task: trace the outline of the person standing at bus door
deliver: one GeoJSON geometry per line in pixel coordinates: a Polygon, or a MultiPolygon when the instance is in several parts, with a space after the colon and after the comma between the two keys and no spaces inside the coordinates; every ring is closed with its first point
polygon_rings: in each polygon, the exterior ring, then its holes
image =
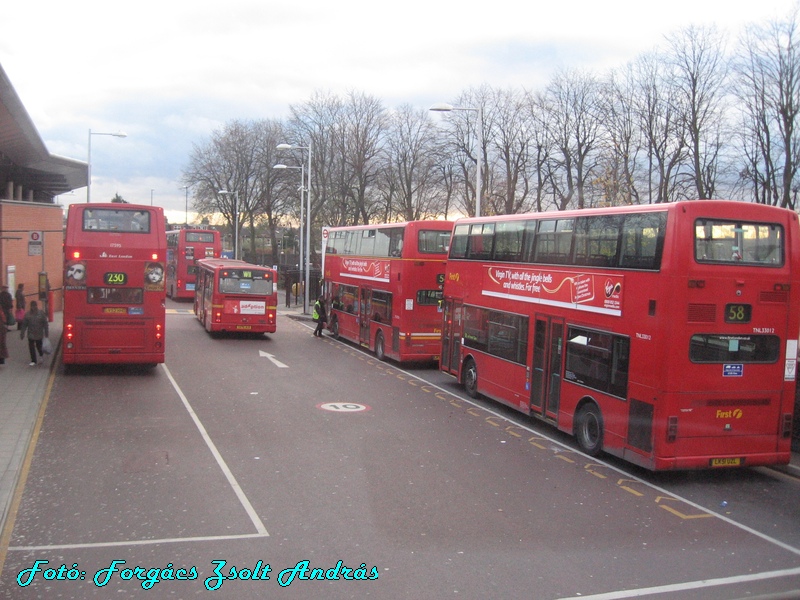
{"type": "Polygon", "coordinates": [[[314,306],[312,317],[317,324],[314,335],[319,337],[323,337],[322,332],[327,321],[327,317],[325,309],[324,298],[320,295],[314,306]]]}
{"type": "Polygon", "coordinates": [[[8,327],[8,324],[13,323],[12,316],[13,318],[13,298],[10,293],[7,285],[3,285],[0,291],[0,307],[4,313],[5,321],[5,327],[8,327]]]}
{"type": "Polygon", "coordinates": [[[36,301],[31,301],[29,310],[24,317],[20,334],[20,339],[23,339],[27,330],[29,350],[31,361],[28,366],[34,366],[43,362],[43,339],[49,336],[49,325],[47,317],[44,313],[38,309],[38,305],[36,301]]]}
{"type": "Polygon", "coordinates": [[[16,308],[15,317],[17,321],[17,330],[21,329],[22,325],[21,323],[22,319],[24,319],[26,302],[25,298],[24,289],[24,283],[19,283],[15,295],[15,304],[16,308]]]}

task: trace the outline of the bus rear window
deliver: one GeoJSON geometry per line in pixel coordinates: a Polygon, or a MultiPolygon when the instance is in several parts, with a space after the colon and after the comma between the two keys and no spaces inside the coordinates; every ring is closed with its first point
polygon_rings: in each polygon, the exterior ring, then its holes
{"type": "Polygon", "coordinates": [[[88,304],[143,304],[143,288],[103,287],[91,287],[87,289],[87,300],[88,304]]]}
{"type": "Polygon", "coordinates": [[[738,221],[710,219],[698,219],[695,223],[695,258],[698,263],[741,264],[778,267],[784,264],[784,238],[783,227],[777,224],[749,223],[738,221]]]}
{"type": "Polygon", "coordinates": [[[729,335],[707,334],[696,334],[691,337],[690,348],[690,358],[692,362],[699,363],[774,363],[778,360],[780,351],[780,337],[773,335],[729,335]]]}
{"type": "Polygon", "coordinates": [[[126,233],[151,233],[150,212],[143,210],[92,208],[83,210],[83,231],[126,233]]]}
{"type": "Polygon", "coordinates": [[[451,231],[429,230],[420,230],[418,237],[418,252],[425,254],[446,254],[449,249],[451,231]]]}
{"type": "Polygon", "coordinates": [[[219,282],[219,289],[220,293],[237,294],[270,295],[273,293],[273,283],[271,278],[256,278],[220,277],[219,282]]]}

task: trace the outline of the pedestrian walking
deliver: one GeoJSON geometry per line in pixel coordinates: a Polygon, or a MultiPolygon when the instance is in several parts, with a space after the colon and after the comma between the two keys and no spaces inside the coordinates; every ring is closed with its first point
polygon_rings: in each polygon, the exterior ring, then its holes
{"type": "Polygon", "coordinates": [[[5,320],[5,328],[15,323],[15,320],[13,312],[13,298],[10,293],[7,285],[2,285],[0,288],[0,308],[4,312],[5,320]]]}
{"type": "Polygon", "coordinates": [[[15,316],[17,323],[17,329],[21,329],[21,323],[24,318],[26,305],[26,301],[24,291],[24,283],[19,283],[15,295],[15,316]]]}
{"type": "Polygon", "coordinates": [[[23,339],[27,330],[27,334],[31,363],[30,361],[29,366],[34,366],[43,362],[43,340],[49,336],[49,325],[46,314],[38,309],[38,305],[36,301],[30,301],[30,308],[25,315],[20,332],[20,339],[23,339]]]}
{"type": "Polygon", "coordinates": [[[325,308],[324,298],[320,296],[314,305],[312,319],[318,324],[313,334],[319,337],[323,337],[323,330],[327,321],[327,316],[325,308]]]}
{"type": "Polygon", "coordinates": [[[5,364],[5,359],[9,357],[6,340],[7,334],[7,326],[6,317],[4,311],[0,311],[0,365],[5,364]]]}

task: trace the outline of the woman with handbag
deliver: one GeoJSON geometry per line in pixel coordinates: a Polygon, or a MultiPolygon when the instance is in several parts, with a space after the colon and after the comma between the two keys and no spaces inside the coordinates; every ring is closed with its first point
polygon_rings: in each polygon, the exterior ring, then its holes
{"type": "Polygon", "coordinates": [[[25,310],[26,302],[24,291],[24,283],[19,283],[15,295],[15,299],[16,309],[15,316],[17,323],[17,329],[21,329],[22,325],[21,323],[24,318],[25,314],[25,310]]]}
{"type": "Polygon", "coordinates": [[[27,334],[31,361],[28,366],[34,366],[43,362],[43,339],[49,337],[49,325],[47,317],[44,313],[38,309],[38,305],[36,301],[31,301],[29,311],[25,314],[20,332],[20,339],[23,339],[27,329],[27,334]]]}

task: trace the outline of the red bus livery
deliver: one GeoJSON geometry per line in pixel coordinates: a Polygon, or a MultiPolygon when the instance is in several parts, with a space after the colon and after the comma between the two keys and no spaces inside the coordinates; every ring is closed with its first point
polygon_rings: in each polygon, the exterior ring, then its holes
{"type": "Polygon", "coordinates": [[[414,221],[404,223],[328,228],[324,230],[324,261],[323,268],[329,314],[328,327],[336,338],[342,337],[368,348],[381,360],[388,358],[401,362],[421,362],[438,360],[441,346],[441,301],[447,251],[453,224],[447,221],[414,221]]]}
{"type": "Polygon", "coordinates": [[[127,204],[97,204],[70,204],[67,218],[64,248],[65,257],[64,286],[64,327],[62,360],[65,365],[96,363],[163,363],[165,356],[165,272],[166,240],[163,210],[158,207],[127,204]]]}
{"type": "Polygon", "coordinates": [[[716,200],[466,219],[455,223],[444,286],[444,327],[440,369],[457,376],[471,396],[481,393],[576,436],[580,448],[592,456],[604,451],[651,470],[749,466],[789,463],[800,313],[800,232],[795,212],[763,205],[716,200]]]}
{"type": "Polygon", "coordinates": [[[276,332],[277,302],[277,273],[274,269],[250,264],[241,260],[225,259],[202,259],[197,261],[197,277],[194,306],[194,311],[198,319],[208,332],[229,332],[272,333],[276,332]]]}
{"type": "Polygon", "coordinates": [[[197,268],[196,260],[207,258],[220,258],[222,249],[220,232],[212,229],[177,229],[167,231],[167,274],[166,278],[167,296],[177,300],[194,298],[197,268]]]}

